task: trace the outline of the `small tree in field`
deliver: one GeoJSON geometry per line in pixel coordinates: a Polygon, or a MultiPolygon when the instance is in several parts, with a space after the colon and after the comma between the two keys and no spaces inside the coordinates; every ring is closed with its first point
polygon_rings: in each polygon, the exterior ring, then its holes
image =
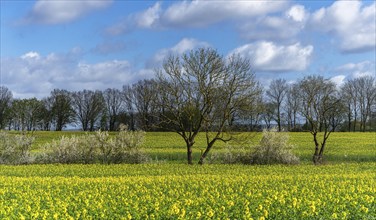
{"type": "Polygon", "coordinates": [[[161,108],[160,120],[163,127],[176,132],[184,139],[187,149],[187,156],[188,164],[192,164],[192,148],[195,142],[195,138],[200,131],[204,131],[206,135],[206,148],[200,158],[199,163],[202,164],[216,141],[228,142],[233,137],[227,133],[234,118],[239,112],[249,108],[260,93],[260,88],[255,80],[255,76],[251,70],[249,61],[236,56],[232,56],[227,59],[223,58],[216,50],[208,48],[202,48],[190,52],[181,57],[171,56],[163,62],[163,69],[157,70],[157,82],[159,87],[160,95],[158,99],[158,103],[161,108]]]}
{"type": "Polygon", "coordinates": [[[340,105],[340,101],[337,97],[335,84],[325,79],[321,76],[308,76],[298,82],[299,92],[300,112],[302,116],[306,119],[310,133],[312,134],[315,146],[315,150],[313,156],[313,164],[321,164],[323,161],[323,156],[326,144],[329,137],[336,127],[332,126],[333,117],[339,117],[338,113],[340,105]],[[322,135],[321,139],[318,137],[322,135]]]}

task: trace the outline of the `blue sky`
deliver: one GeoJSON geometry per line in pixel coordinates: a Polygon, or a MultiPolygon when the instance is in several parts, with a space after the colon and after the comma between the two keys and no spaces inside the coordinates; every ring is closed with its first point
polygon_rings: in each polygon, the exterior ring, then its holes
{"type": "Polygon", "coordinates": [[[93,1],[89,0],[52,0],[48,1],[16,0],[1,0],[1,42],[0,47],[1,63],[0,84],[9,88],[16,98],[45,97],[55,88],[75,91],[84,89],[101,90],[108,88],[120,88],[124,85],[133,83],[141,79],[154,77],[154,69],[159,67],[168,54],[182,54],[192,49],[209,46],[215,48],[224,56],[237,53],[251,61],[258,80],[267,88],[268,83],[274,78],[283,78],[291,82],[310,74],[321,74],[340,85],[346,80],[366,75],[375,75],[376,32],[375,1],[293,1],[289,0],[267,1],[140,1],[110,0],[93,1]]]}

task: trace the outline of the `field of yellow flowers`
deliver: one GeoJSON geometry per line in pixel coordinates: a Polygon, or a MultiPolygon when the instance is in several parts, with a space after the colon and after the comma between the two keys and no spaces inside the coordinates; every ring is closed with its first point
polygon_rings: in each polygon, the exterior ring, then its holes
{"type": "Polygon", "coordinates": [[[192,166],[181,164],[102,165],[54,165],[0,166],[0,219],[376,219],[376,162],[366,162],[317,166],[310,165],[284,166],[275,165],[271,166],[222,165],[218,164],[200,166],[196,165],[192,166]]]}

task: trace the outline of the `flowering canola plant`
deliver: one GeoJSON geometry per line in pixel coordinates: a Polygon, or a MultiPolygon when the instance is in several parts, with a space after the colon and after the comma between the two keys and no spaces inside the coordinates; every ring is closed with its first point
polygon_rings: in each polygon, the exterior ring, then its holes
{"type": "Polygon", "coordinates": [[[0,166],[0,219],[374,219],[376,215],[376,162],[358,164],[341,164],[321,166],[306,165],[292,166],[257,166],[223,165],[190,166],[179,164],[109,165],[42,165],[20,166],[0,166]]]}

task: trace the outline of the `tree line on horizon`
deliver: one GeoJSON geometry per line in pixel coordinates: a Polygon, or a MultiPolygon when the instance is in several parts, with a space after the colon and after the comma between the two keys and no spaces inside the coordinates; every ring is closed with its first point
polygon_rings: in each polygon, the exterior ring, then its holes
{"type": "Polygon", "coordinates": [[[203,164],[210,151],[217,142],[227,143],[237,138],[241,131],[258,131],[276,126],[278,131],[309,131],[313,137],[314,147],[313,164],[321,164],[327,140],[333,131],[375,131],[376,117],[376,77],[366,76],[348,80],[339,88],[330,80],[318,75],[309,75],[289,85],[285,79],[274,79],[266,89],[257,81],[249,60],[243,58],[236,54],[225,58],[212,48],[198,48],[180,56],[172,55],[165,59],[161,68],[155,70],[155,78],[142,80],[130,85],[124,85],[122,89],[110,88],[103,91],[84,90],[80,91],[71,91],[56,89],[51,92],[50,96],[40,100],[35,98],[27,99],[13,99],[11,91],[5,87],[0,87],[0,128],[19,130],[55,130],[60,131],[68,125],[77,125],[84,131],[102,130],[115,131],[122,124],[126,124],[130,130],[159,131],[173,131],[179,134],[186,144],[188,164],[193,164],[192,151],[197,135],[201,132],[205,134],[206,148],[200,154],[199,164],[203,164]]]}
{"type": "MultiPolygon", "coordinates": [[[[210,91],[203,91],[199,94],[194,94],[194,91],[184,91],[187,83],[198,83],[198,78],[194,79],[188,76],[170,74],[170,83],[157,71],[156,78],[152,79],[144,79],[130,85],[124,85],[122,89],[110,88],[103,91],[93,90],[70,91],[62,89],[54,89],[49,96],[42,99],[33,98],[21,99],[13,98],[12,92],[6,86],[0,86],[0,129],[17,130],[53,130],[60,131],[68,127],[75,128],[85,131],[103,130],[112,131],[117,130],[120,124],[126,124],[131,130],[158,131],[169,131],[171,127],[166,121],[166,110],[170,115],[174,115],[174,111],[187,114],[187,110],[177,110],[181,108],[192,108],[186,117],[196,117],[194,112],[200,105],[196,103],[192,106],[189,102],[195,99],[205,102],[216,102],[221,103],[227,101],[220,95],[224,94],[224,88],[216,88],[215,83],[220,83],[221,78],[210,87],[201,88],[198,84],[195,89],[206,89],[216,93],[212,98],[217,100],[205,100],[205,94],[210,91]],[[176,97],[172,96],[174,92],[178,93],[176,97]],[[181,100],[177,100],[180,96],[181,100]]],[[[245,105],[238,111],[230,112],[226,125],[234,131],[258,131],[276,126],[279,131],[309,131],[309,123],[310,117],[319,114],[321,106],[308,106],[326,95],[331,99],[335,100],[335,109],[329,109],[332,115],[329,122],[335,131],[376,131],[376,82],[375,77],[365,76],[348,80],[339,88],[332,82],[322,76],[314,75],[308,76],[291,84],[284,79],[273,79],[268,88],[262,88],[253,75],[246,86],[239,82],[233,86],[245,86],[240,92],[249,93],[238,105],[245,105]],[[303,93],[307,97],[302,97],[303,93]]],[[[159,72],[177,71],[170,68],[180,60],[169,59],[165,61],[164,66],[159,72]]],[[[234,67],[232,71],[245,71],[238,68],[234,67]]],[[[188,123],[185,129],[190,129],[188,123]]],[[[211,117],[217,117],[214,113],[211,117]]],[[[323,130],[319,126],[319,131],[323,130]]]]}

